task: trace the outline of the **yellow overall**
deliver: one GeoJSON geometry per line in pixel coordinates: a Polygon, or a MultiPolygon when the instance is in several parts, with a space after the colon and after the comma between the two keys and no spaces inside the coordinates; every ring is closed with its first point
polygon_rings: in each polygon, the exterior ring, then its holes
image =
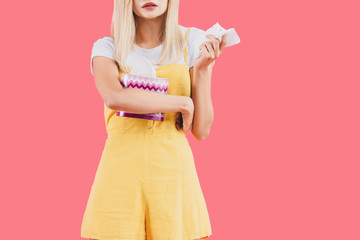
{"type": "MultiPolygon", "coordinates": [[[[187,240],[208,238],[212,233],[206,204],[195,167],[193,155],[185,133],[175,129],[176,112],[165,113],[164,122],[149,120],[116,116],[116,110],[108,109],[104,103],[105,122],[108,135],[91,190],[83,218],[81,229],[81,237],[90,239],[113,240],[187,240]]],[[[164,65],[156,69],[157,77],[169,79],[168,94],[190,96],[191,92],[191,81],[187,61],[187,47],[184,51],[185,65],[180,63],[164,65]]],[[[185,35],[185,43],[188,33],[189,27],[185,35]]]]}

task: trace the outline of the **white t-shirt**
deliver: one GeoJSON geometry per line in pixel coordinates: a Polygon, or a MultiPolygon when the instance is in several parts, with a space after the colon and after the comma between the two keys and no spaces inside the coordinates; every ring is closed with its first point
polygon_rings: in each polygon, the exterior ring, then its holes
{"type": "MultiPolygon", "coordinates": [[[[103,56],[111,59],[115,61],[114,54],[114,42],[112,38],[106,35],[105,37],[98,39],[93,45],[90,63],[91,74],[94,75],[92,61],[95,56],[103,56]]],[[[195,27],[191,27],[188,33],[187,40],[187,56],[189,70],[193,65],[194,59],[193,52],[194,54],[193,44],[191,44],[197,37],[205,32],[204,30],[195,27]]],[[[142,48],[135,44],[134,45],[135,51],[141,54],[147,58],[154,64],[159,58],[162,50],[163,44],[160,45],[154,48],[148,49],[142,48]]],[[[180,29],[183,34],[183,37],[185,37],[185,33],[188,28],[183,26],[179,25],[180,29]]],[[[175,63],[180,63],[185,64],[184,58],[182,58],[175,63]]],[[[153,65],[155,69],[161,67],[158,65],[153,65]]],[[[215,59],[212,63],[215,64],[215,59]]]]}

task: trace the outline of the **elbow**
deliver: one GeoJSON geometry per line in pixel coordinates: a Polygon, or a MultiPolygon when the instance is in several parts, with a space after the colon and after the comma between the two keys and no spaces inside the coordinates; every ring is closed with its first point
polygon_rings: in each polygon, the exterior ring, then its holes
{"type": "Polygon", "coordinates": [[[201,141],[205,139],[205,138],[209,136],[210,132],[210,130],[208,130],[208,131],[200,133],[198,133],[194,134],[195,138],[199,141],[201,141]]]}
{"type": "Polygon", "coordinates": [[[120,99],[120,95],[119,93],[116,97],[115,94],[108,94],[107,96],[103,98],[104,102],[104,103],[108,108],[113,110],[117,110],[121,109],[120,99]]]}
{"type": "Polygon", "coordinates": [[[109,109],[114,110],[119,110],[123,109],[122,106],[123,105],[120,105],[118,101],[116,101],[113,99],[106,99],[108,100],[104,101],[105,104],[109,109]]]}
{"type": "Polygon", "coordinates": [[[196,139],[199,141],[205,140],[204,139],[208,136],[202,135],[201,136],[197,136],[196,139]]]}
{"type": "Polygon", "coordinates": [[[192,132],[195,138],[199,141],[201,141],[208,137],[210,135],[210,131],[211,129],[212,123],[207,126],[208,127],[203,127],[199,129],[195,128],[192,128],[192,132]]]}
{"type": "Polygon", "coordinates": [[[105,99],[104,98],[104,103],[106,106],[107,107],[110,109],[114,110],[116,109],[116,105],[114,101],[114,100],[109,97],[105,99]]]}

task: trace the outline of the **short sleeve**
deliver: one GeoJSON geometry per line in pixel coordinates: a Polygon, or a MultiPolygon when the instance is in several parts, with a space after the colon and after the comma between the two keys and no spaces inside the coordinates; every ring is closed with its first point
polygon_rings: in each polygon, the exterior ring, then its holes
{"type": "Polygon", "coordinates": [[[96,56],[103,56],[111,59],[115,61],[114,54],[114,49],[115,49],[113,40],[112,38],[107,36],[99,39],[93,44],[91,58],[90,62],[90,66],[91,74],[94,75],[93,68],[93,58],[96,56]]]}
{"type": "MultiPolygon", "coordinates": [[[[187,41],[188,51],[188,64],[189,70],[193,65],[194,61],[196,57],[194,54],[195,50],[194,49],[194,43],[197,38],[197,37],[201,36],[206,32],[203,30],[195,27],[191,27],[188,33],[187,41]]],[[[213,66],[215,63],[215,59],[213,62],[213,66]]],[[[209,41],[211,41],[210,38],[209,41]]]]}

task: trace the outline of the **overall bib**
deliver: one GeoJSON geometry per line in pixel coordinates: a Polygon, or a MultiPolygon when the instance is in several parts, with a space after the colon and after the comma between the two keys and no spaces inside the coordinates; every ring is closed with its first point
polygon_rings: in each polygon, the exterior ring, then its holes
{"type": "MultiPolygon", "coordinates": [[[[185,133],[176,129],[175,123],[177,112],[165,113],[164,122],[149,120],[116,116],[116,110],[109,109],[104,103],[104,111],[106,128],[108,135],[91,190],[83,218],[80,237],[103,240],[190,240],[199,238],[204,239],[212,235],[210,221],[206,204],[196,170],[193,155],[185,133]]],[[[157,77],[169,79],[168,94],[190,96],[191,92],[191,81],[187,61],[187,47],[184,51],[185,64],[179,63],[164,65],[156,69],[157,77]]],[[[185,34],[185,43],[188,34],[189,28],[185,34]]],[[[120,74],[124,72],[120,69],[120,74]]]]}

